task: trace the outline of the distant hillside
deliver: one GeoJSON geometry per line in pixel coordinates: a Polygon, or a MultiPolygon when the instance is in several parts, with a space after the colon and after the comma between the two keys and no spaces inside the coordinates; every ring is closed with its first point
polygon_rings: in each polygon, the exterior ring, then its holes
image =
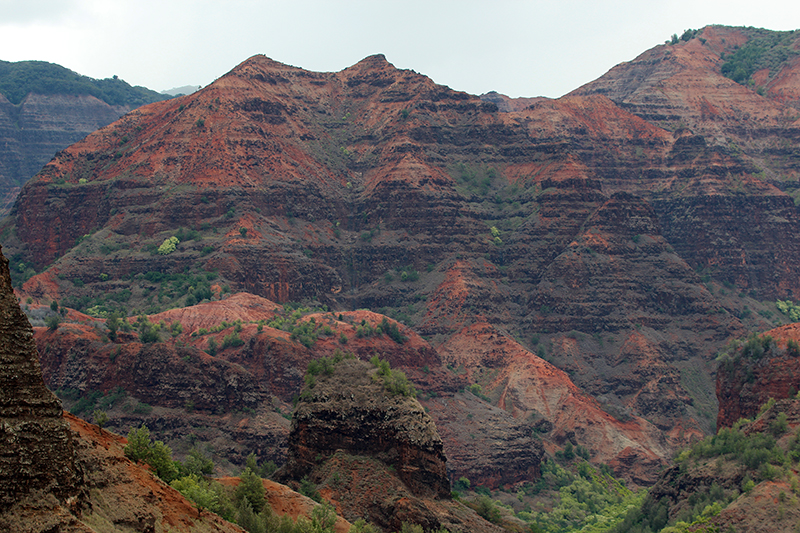
{"type": "Polygon", "coordinates": [[[195,85],[184,85],[186,86],[177,87],[167,90],[161,91],[161,94],[167,96],[176,96],[192,94],[202,88],[201,86],[195,85]]]}
{"type": "Polygon", "coordinates": [[[43,95],[90,95],[112,106],[125,106],[133,108],[152,102],[168,99],[170,95],[164,95],[152,90],[138,86],[134,87],[116,77],[99,80],[81,75],[59,65],[41,61],[32,61],[10,62],[0,61],[0,93],[15,105],[19,105],[27,95],[33,93],[43,95]]]}
{"type": "Polygon", "coordinates": [[[133,87],[116,77],[98,80],[83,76],[61,66],[41,61],[8,62],[0,61],[0,215],[4,215],[14,200],[21,186],[36,173],[58,152],[92,132],[114,121],[129,111],[145,104],[171,98],[143,87],[133,87]]]}

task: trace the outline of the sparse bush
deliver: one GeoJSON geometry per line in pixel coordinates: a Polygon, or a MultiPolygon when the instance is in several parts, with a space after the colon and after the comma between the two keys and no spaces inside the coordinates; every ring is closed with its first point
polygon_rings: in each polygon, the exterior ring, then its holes
{"type": "Polygon", "coordinates": [[[100,428],[101,432],[104,426],[108,423],[109,419],[108,415],[105,411],[101,410],[95,410],[93,414],[94,423],[100,428]]]}

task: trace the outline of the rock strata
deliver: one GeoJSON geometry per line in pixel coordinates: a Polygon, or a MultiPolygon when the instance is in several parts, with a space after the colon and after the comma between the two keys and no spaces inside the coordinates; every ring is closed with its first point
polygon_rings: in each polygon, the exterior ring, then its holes
{"type": "Polygon", "coordinates": [[[306,475],[322,460],[341,450],[350,455],[371,456],[396,469],[399,477],[415,495],[449,499],[450,488],[442,442],[434,423],[415,399],[399,394],[392,394],[385,391],[377,370],[368,363],[357,360],[344,360],[336,366],[335,375],[327,379],[322,379],[311,389],[303,389],[308,394],[295,409],[289,441],[289,455],[284,475],[299,479],[306,475]]]}
{"type": "Polygon", "coordinates": [[[398,531],[404,522],[419,524],[427,531],[444,527],[455,532],[492,532],[500,530],[476,515],[473,511],[450,499],[450,487],[442,441],[432,420],[413,397],[388,392],[377,369],[369,363],[354,359],[346,359],[337,364],[330,375],[319,375],[306,386],[294,413],[287,462],[277,473],[280,479],[295,483],[304,478],[316,483],[322,495],[334,503],[341,515],[352,522],[361,516],[386,531],[398,531]]]}
{"type": "Polygon", "coordinates": [[[75,468],[73,444],[67,424],[62,417],[61,402],[44,384],[31,326],[18,304],[12,289],[7,259],[0,254],[0,510],[9,506],[26,494],[36,490],[51,492],[62,500],[76,494],[78,474],[75,468]]]}
{"type": "Polygon", "coordinates": [[[800,389],[800,352],[796,348],[800,338],[800,324],[795,323],[770,330],[757,337],[729,345],[721,359],[717,374],[716,391],[719,402],[719,409],[716,428],[731,427],[741,418],[752,418],[758,414],[761,407],[771,399],[780,400],[795,397],[800,389]]]}

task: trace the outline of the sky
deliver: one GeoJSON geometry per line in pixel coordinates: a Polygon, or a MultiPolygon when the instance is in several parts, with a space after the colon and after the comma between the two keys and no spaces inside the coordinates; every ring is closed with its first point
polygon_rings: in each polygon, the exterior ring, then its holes
{"type": "Polygon", "coordinates": [[[119,77],[129,83],[160,91],[187,85],[207,85],[250,57],[260,53],[280,62],[314,71],[340,71],[370,55],[381,53],[398,68],[414,70],[454,89],[478,95],[494,90],[512,97],[558,97],[598,77],[617,64],[628,61],[686,29],[696,29],[711,24],[761,27],[776,30],[800,29],[800,3],[796,0],[708,0],[571,0],[551,1],[529,0],[407,0],[401,1],[363,0],[0,0],[0,61],[40,60],[52,62],[93,78],[119,77]]]}

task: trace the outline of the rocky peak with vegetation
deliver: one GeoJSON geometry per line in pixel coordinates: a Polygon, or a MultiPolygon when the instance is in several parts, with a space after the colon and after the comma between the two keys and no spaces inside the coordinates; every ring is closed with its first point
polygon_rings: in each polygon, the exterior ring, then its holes
{"type": "Polygon", "coordinates": [[[315,360],[310,363],[306,375],[306,383],[294,412],[289,436],[288,456],[283,475],[289,478],[301,479],[338,451],[355,456],[367,456],[377,459],[392,469],[414,495],[449,499],[450,489],[442,441],[433,421],[416,399],[416,390],[401,371],[392,369],[387,361],[376,356],[368,363],[339,352],[330,357],[315,360]]]}
{"type": "Polygon", "coordinates": [[[412,523],[429,530],[491,532],[500,530],[460,502],[452,501],[442,441],[433,421],[416,399],[416,391],[403,372],[391,368],[390,363],[376,355],[368,362],[357,359],[351,354],[337,350],[333,355],[310,361],[305,377],[305,383],[293,415],[286,463],[275,476],[298,486],[301,491],[310,486],[316,494],[325,494],[350,522],[362,517],[386,531],[395,531],[412,523]]]}

